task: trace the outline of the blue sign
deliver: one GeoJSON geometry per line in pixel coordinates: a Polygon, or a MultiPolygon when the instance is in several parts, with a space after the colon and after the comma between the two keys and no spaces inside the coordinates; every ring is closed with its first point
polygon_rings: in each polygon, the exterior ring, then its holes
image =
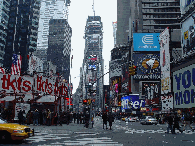
{"type": "Polygon", "coordinates": [[[159,37],[160,33],[133,33],[133,39],[134,51],[160,51],[159,37]]]}
{"type": "Polygon", "coordinates": [[[130,109],[131,106],[132,108],[133,109],[140,109],[140,107],[145,107],[145,100],[141,100],[139,99],[139,95],[130,95],[128,96],[122,97],[121,100],[121,107],[122,111],[124,109],[130,109]]]}

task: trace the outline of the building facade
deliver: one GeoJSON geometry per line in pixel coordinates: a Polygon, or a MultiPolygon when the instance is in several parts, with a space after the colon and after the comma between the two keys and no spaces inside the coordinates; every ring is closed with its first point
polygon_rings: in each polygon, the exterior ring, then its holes
{"type": "Polygon", "coordinates": [[[38,28],[39,12],[40,4],[40,0],[11,0],[10,4],[10,8],[8,26],[7,37],[6,44],[6,48],[4,58],[4,67],[8,69],[9,70],[11,69],[12,59],[13,53],[22,55],[22,59],[21,72],[23,73],[27,72],[28,68],[28,56],[29,52],[33,52],[36,48],[37,32],[38,28]]]}
{"type": "Polygon", "coordinates": [[[57,66],[57,67],[56,71],[60,74],[67,80],[69,81],[70,71],[70,62],[71,46],[71,42],[72,30],[68,23],[66,19],[51,19],[49,23],[49,29],[48,44],[47,57],[47,61],[51,61],[53,64],[57,66]]]}

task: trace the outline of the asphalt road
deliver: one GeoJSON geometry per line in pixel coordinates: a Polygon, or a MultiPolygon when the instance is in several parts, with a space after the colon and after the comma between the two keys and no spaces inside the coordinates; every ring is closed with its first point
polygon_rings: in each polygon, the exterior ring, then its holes
{"type": "Polygon", "coordinates": [[[43,146],[41,145],[50,146],[62,146],[66,145],[73,146],[131,146],[167,146],[171,145],[182,146],[195,146],[195,132],[187,131],[181,134],[177,129],[175,134],[165,134],[166,130],[166,124],[162,125],[141,125],[139,122],[127,123],[123,121],[116,120],[113,124],[112,130],[107,129],[102,129],[102,121],[101,117],[96,117],[95,120],[94,128],[90,129],[89,128],[85,128],[83,124],[77,124],[71,123],[70,125],[56,126],[29,126],[35,129],[35,136],[27,139],[21,142],[14,142],[14,141],[4,144],[0,145],[7,145],[19,146],[17,145],[25,146],[29,145],[34,146],[43,146]]]}

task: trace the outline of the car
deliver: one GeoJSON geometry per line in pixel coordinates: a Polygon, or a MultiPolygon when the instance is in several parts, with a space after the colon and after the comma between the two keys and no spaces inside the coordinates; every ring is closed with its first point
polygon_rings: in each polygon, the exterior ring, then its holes
{"type": "Polygon", "coordinates": [[[126,121],[131,122],[136,122],[137,121],[136,117],[128,117],[124,120],[126,121]]]}
{"type": "Polygon", "coordinates": [[[34,129],[31,129],[30,127],[23,125],[22,125],[15,123],[9,123],[5,120],[1,118],[0,119],[0,141],[18,140],[23,140],[30,137],[34,136],[34,129]]]}
{"type": "Polygon", "coordinates": [[[128,117],[122,117],[122,119],[121,117],[122,121],[126,121],[124,120],[128,117]]]}
{"type": "Polygon", "coordinates": [[[146,116],[146,118],[145,119],[141,119],[140,122],[140,124],[145,125],[143,124],[147,125],[149,124],[153,124],[157,125],[157,119],[154,118],[150,116],[146,116]]]}

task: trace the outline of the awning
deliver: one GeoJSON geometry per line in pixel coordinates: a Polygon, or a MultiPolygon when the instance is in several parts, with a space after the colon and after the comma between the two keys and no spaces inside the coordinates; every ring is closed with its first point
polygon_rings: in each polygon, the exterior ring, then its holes
{"type": "Polygon", "coordinates": [[[47,96],[43,96],[39,99],[37,101],[38,103],[47,102],[52,102],[52,104],[55,100],[56,98],[57,100],[57,95],[56,97],[54,96],[49,95],[47,96]]]}
{"type": "Polygon", "coordinates": [[[15,96],[7,96],[1,99],[0,100],[1,101],[13,101],[15,98],[15,96]]]}

